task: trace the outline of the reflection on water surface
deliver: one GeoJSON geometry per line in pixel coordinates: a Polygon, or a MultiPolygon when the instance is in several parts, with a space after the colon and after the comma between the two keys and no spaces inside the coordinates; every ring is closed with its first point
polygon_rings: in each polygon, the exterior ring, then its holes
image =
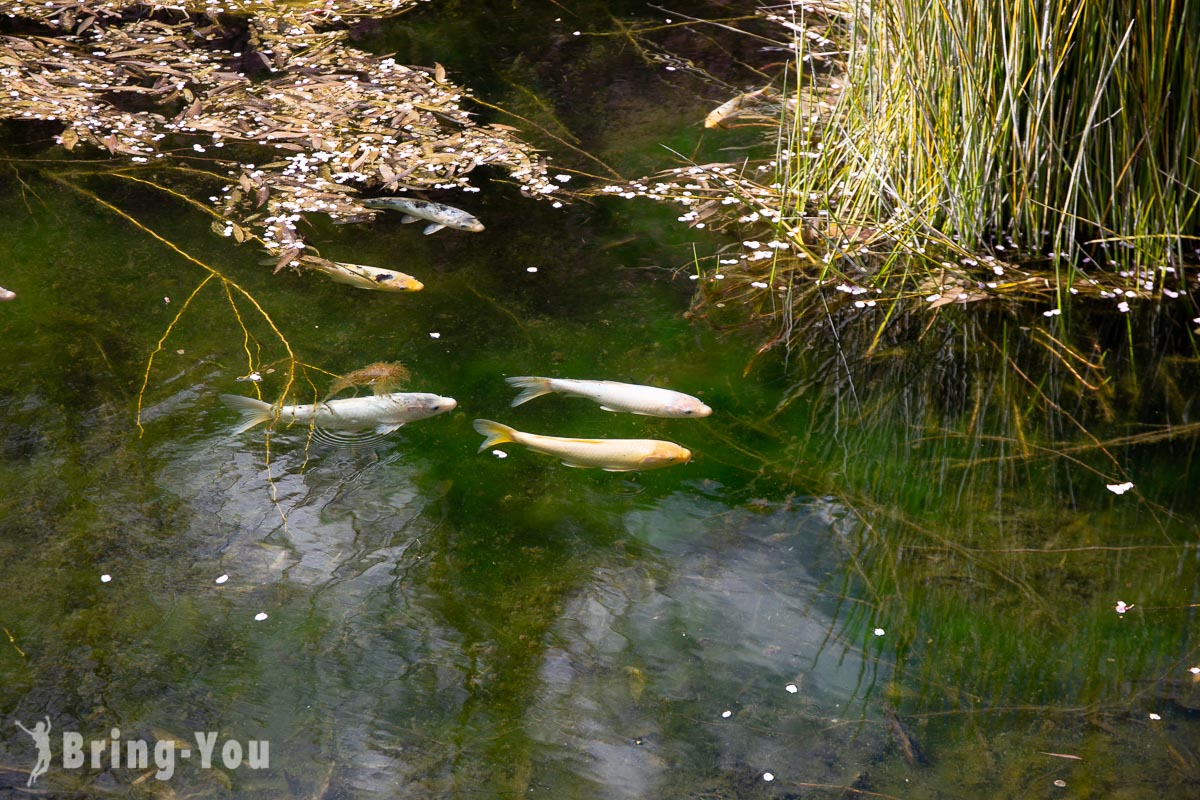
{"type": "MultiPolygon", "coordinates": [[[[270,770],[180,768],[166,784],[125,768],[51,769],[36,785],[49,793],[308,798],[556,795],[623,798],[793,796],[1006,797],[1072,792],[1079,797],[1189,796],[1200,781],[1196,645],[1188,635],[1195,600],[1197,515],[1190,440],[1129,440],[1148,424],[1189,424],[1196,362],[1174,344],[1168,354],[1121,351],[1121,332],[1094,326],[1121,379],[1104,393],[1075,396],[1057,361],[1013,334],[1013,320],[998,314],[900,323],[875,360],[862,359],[876,327],[816,327],[807,350],[750,358],[760,339],[683,318],[693,284],[680,274],[701,234],[679,230],[670,212],[626,203],[549,209],[492,182],[471,201],[488,231],[430,240],[392,220],[350,231],[316,223],[313,236],[327,255],[412,269],[428,284],[419,296],[382,296],[268,270],[153,193],[98,183],[148,226],[231,275],[263,302],[303,361],[334,373],[397,358],[413,371],[412,390],[454,395],[457,411],[409,425],[373,446],[337,450],[307,439],[302,429],[229,435],[237,419],[216,396],[249,391],[247,349],[264,369],[264,398],[282,391],[279,344],[254,320],[247,340],[220,291],[199,293],[159,353],[134,427],[147,356],[201,277],[190,264],[29,170],[0,197],[12,261],[2,277],[19,299],[0,307],[0,559],[5,565],[0,613],[0,705],[6,721],[52,718],[55,730],[185,742],[197,731],[271,742],[270,770]],[[693,463],[645,475],[575,470],[515,447],[505,459],[477,451],[476,416],[561,435],[666,438],[693,449],[693,463]],[[707,420],[667,420],[606,413],[588,403],[553,397],[514,410],[503,377],[528,373],[663,384],[698,396],[716,410],[707,420]],[[1133,476],[1136,492],[1117,496],[1104,488],[1120,469],[1133,476]],[[1038,412],[1037,392],[1055,396],[1063,415],[1038,412]],[[1015,366],[1038,376],[1036,392],[1020,382],[1015,366]],[[1081,419],[1103,447],[1071,425],[1081,419]]],[[[618,96],[646,137],[628,156],[639,163],[679,121],[646,113],[668,89],[701,120],[709,107],[699,83],[668,84],[597,37],[581,75],[605,59],[637,91],[618,96]]],[[[18,797],[35,759],[30,738],[5,721],[0,741],[0,791],[18,797]]],[[[425,14],[376,33],[394,43],[438,28],[425,14]]],[[[323,392],[332,378],[313,368],[300,377],[298,394],[323,392]]]]}

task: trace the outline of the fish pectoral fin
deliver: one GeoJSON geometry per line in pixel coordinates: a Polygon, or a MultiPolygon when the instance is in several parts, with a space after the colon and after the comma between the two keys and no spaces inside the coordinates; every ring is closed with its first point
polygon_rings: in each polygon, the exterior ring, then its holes
{"type": "Polygon", "coordinates": [[[399,429],[404,423],[391,424],[381,423],[374,428],[374,432],[379,435],[387,435],[399,429]]]}
{"type": "Polygon", "coordinates": [[[605,405],[601,405],[599,409],[611,412],[618,413],[620,412],[620,409],[613,408],[605,405]]]}
{"type": "Polygon", "coordinates": [[[406,224],[412,223],[420,221],[420,218],[409,214],[405,214],[401,219],[401,223],[406,224]]]}
{"type": "Polygon", "coordinates": [[[429,235],[435,233],[446,227],[442,224],[438,223],[432,223],[423,230],[424,235],[429,235]]]}
{"type": "Polygon", "coordinates": [[[611,472],[626,472],[637,471],[637,467],[605,467],[602,471],[611,472]]]}

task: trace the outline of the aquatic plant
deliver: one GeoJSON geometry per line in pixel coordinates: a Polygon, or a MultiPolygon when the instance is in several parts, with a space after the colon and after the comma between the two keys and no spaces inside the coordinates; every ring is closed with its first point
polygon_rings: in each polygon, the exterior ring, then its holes
{"type": "MultiPolygon", "coordinates": [[[[1195,130],[1165,131],[1182,117],[1195,119],[1193,76],[1181,74],[1179,30],[1197,25],[1194,5],[1171,6],[1169,17],[1147,15],[1145,40],[1112,5],[1038,4],[1049,27],[962,21],[969,10],[897,2],[882,4],[794,3],[764,11],[793,52],[789,69],[764,84],[742,87],[710,112],[704,137],[732,137],[738,125],[771,132],[771,156],[732,162],[677,156],[678,166],[638,180],[601,184],[597,195],[675,205],[685,225],[733,234],[723,249],[678,268],[698,286],[691,314],[724,331],[764,322],[765,342],[745,370],[786,385],[774,412],[723,443],[731,452],[757,437],[797,442],[805,455],[775,465],[763,459],[762,480],[839,500],[847,517],[830,541],[844,556],[829,579],[845,596],[835,615],[838,633],[891,665],[888,702],[948,743],[984,741],[979,720],[1035,718],[1097,728],[1170,702],[1186,709],[1193,700],[1177,697],[1196,658],[1186,630],[1187,603],[1173,592],[1193,559],[1190,501],[1149,491],[1161,461],[1191,478],[1191,460],[1169,457],[1191,449],[1196,431],[1186,390],[1196,373],[1193,249],[1196,230],[1195,130]],[[1005,61],[987,55],[989,44],[1035,34],[1054,44],[1005,61]],[[1148,64],[1171,65],[1159,84],[1123,73],[1148,64]],[[1027,125],[1006,156],[1002,139],[1015,118],[1027,125]],[[1028,507],[1025,491],[1054,499],[1040,511],[1028,507]],[[1038,68],[1046,68],[1044,95],[1032,96],[1038,68]],[[1010,118],[985,113],[985,101],[1000,103],[1010,118]],[[1151,123],[1138,115],[1156,107],[1171,109],[1151,123]],[[1122,581],[1122,565],[1133,562],[1139,579],[1122,581]],[[1086,47],[1087,24],[1102,33],[1086,47]],[[1140,107],[1123,120],[1120,103],[1140,107]],[[1189,92],[1175,107],[1163,99],[1189,92]]],[[[1196,774],[1189,765],[1170,779],[1186,785],[1196,774]]]]}
{"type": "MultiPolygon", "coordinates": [[[[1145,279],[1161,286],[1160,266],[1179,266],[1193,255],[1197,201],[1200,95],[1184,36],[1200,24],[1200,8],[1194,3],[1167,4],[1145,0],[1135,3],[1026,0],[1015,3],[946,3],[934,8],[905,0],[853,7],[842,95],[813,168],[826,185],[841,188],[829,201],[830,216],[894,221],[900,239],[929,231],[976,253],[1009,234],[1057,266],[1074,268],[1060,275],[1065,286],[1096,262],[1100,268],[1132,270],[1127,282],[1142,291],[1145,279]]],[[[799,211],[808,205],[799,196],[792,206],[799,211]]]]}
{"type": "Polygon", "coordinates": [[[706,272],[723,303],[735,299],[804,313],[786,300],[803,284],[835,284],[859,308],[885,306],[885,320],[894,302],[923,301],[930,308],[1017,296],[1051,303],[1047,315],[1059,314],[1068,294],[1099,298],[1124,314],[1140,299],[1175,300],[1195,287],[1186,275],[1199,250],[1200,125],[1200,88],[1186,56],[1182,32],[1200,27],[1198,5],[1141,2],[1135,15],[1118,3],[1051,2],[918,4],[895,0],[886,3],[798,2],[761,10],[791,60],[767,85],[735,96],[709,113],[707,129],[762,123],[772,113],[773,158],[725,163],[687,163],[642,180],[608,183],[599,192],[624,198],[647,197],[681,206],[681,223],[733,231],[742,241],[719,254],[706,272]]]}

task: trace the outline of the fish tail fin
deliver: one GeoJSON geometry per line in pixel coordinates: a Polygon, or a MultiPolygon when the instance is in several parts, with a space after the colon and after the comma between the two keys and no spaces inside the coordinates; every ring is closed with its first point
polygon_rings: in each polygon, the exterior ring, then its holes
{"type": "Polygon", "coordinates": [[[520,376],[506,378],[506,383],[524,390],[511,402],[511,406],[515,407],[535,398],[553,392],[550,383],[551,379],[542,377],[520,376]]]}
{"type": "Polygon", "coordinates": [[[242,421],[231,433],[239,434],[257,425],[272,420],[275,415],[274,407],[263,401],[253,398],[239,395],[221,394],[220,399],[227,407],[242,413],[242,421]]]}
{"type": "Polygon", "coordinates": [[[486,437],[479,449],[479,453],[490,447],[514,441],[513,434],[517,432],[510,427],[494,421],[483,419],[475,419],[473,428],[480,434],[486,437]]]}

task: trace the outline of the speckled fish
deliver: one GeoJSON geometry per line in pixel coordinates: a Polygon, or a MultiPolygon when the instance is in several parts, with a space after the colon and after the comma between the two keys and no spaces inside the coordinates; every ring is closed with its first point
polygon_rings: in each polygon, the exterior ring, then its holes
{"type": "Polygon", "coordinates": [[[306,266],[327,276],[334,281],[365,289],[390,292],[411,292],[422,291],[424,284],[412,276],[396,271],[371,266],[314,259],[304,262],[306,266]]]}
{"type": "Polygon", "coordinates": [[[445,228],[474,232],[484,231],[483,223],[467,212],[447,205],[405,197],[379,197],[360,199],[361,205],[369,208],[401,211],[405,215],[401,221],[407,223],[425,220],[431,222],[423,231],[426,236],[445,228]]]}
{"type": "Polygon", "coordinates": [[[301,423],[325,430],[357,431],[371,430],[380,435],[391,433],[406,423],[430,417],[453,410],[457,404],[454,399],[429,393],[391,393],[367,397],[344,398],[313,404],[287,405],[272,405],[254,398],[237,395],[224,394],[219,397],[225,405],[242,413],[242,421],[232,432],[241,433],[261,423],[277,420],[287,423],[301,423]]]}
{"type": "Polygon", "coordinates": [[[675,391],[647,386],[609,381],[563,379],[526,376],[506,378],[508,383],[524,390],[511,402],[514,407],[540,396],[550,393],[556,393],[587,398],[599,403],[604,410],[670,418],[691,417],[707,417],[713,410],[695,397],[675,391]]]}
{"type": "Polygon", "coordinates": [[[520,444],[533,451],[559,458],[565,466],[583,468],[598,468],[612,472],[619,472],[656,469],[686,463],[691,460],[691,451],[679,445],[668,441],[641,439],[584,439],[547,436],[522,432],[492,420],[478,419],[474,422],[475,431],[486,437],[479,451],[509,442],[520,444]]]}

